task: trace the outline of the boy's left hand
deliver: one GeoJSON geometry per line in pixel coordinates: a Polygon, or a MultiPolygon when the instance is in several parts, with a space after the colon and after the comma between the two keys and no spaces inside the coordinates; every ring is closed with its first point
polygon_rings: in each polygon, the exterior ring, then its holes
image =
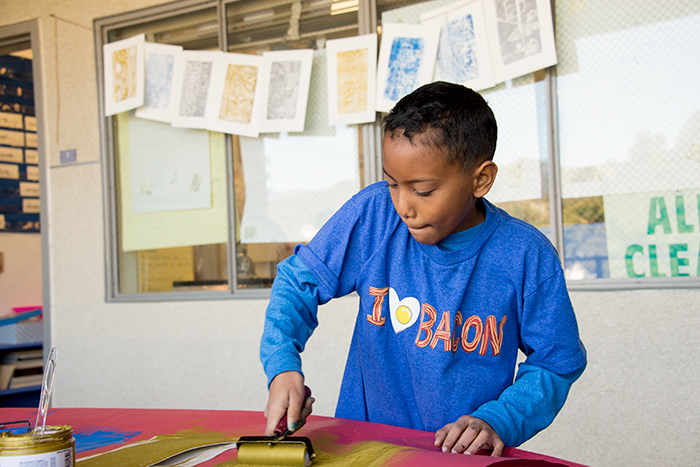
{"type": "Polygon", "coordinates": [[[448,424],[436,432],[435,446],[441,447],[443,452],[461,453],[468,454],[475,454],[482,449],[490,449],[494,452],[490,455],[496,457],[501,457],[504,448],[504,444],[493,428],[486,422],[478,418],[465,415],[459,418],[456,422],[448,424]]]}

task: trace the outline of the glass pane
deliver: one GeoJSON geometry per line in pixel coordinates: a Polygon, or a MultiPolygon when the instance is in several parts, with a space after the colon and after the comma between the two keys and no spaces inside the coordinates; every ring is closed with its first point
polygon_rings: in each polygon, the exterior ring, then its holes
{"type": "Polygon", "coordinates": [[[556,2],[558,66],[557,71],[558,104],[566,270],[568,279],[677,277],[699,275],[700,147],[696,138],[700,128],[700,59],[696,45],[700,39],[700,2],[678,0],[663,2],[627,0],[615,2],[556,2]]]}
{"type": "MultiPolygon", "coordinates": [[[[112,118],[116,172],[119,266],[119,293],[124,294],[204,290],[227,290],[229,284],[227,271],[228,211],[225,141],[221,133],[172,126],[167,122],[137,117],[134,111],[117,114],[112,118]]],[[[154,20],[110,31],[110,42],[136,35],[145,32],[146,41],[182,46],[187,50],[214,50],[218,47],[216,7],[212,7],[154,20]]],[[[163,61],[162,71],[172,74],[173,63],[163,61]]],[[[150,88],[147,80],[147,100],[150,88]]]]}
{"type": "Polygon", "coordinates": [[[181,46],[187,50],[218,50],[219,46],[218,33],[218,19],[215,7],[200,9],[190,9],[184,12],[180,9],[177,15],[164,15],[164,17],[108,31],[109,42],[127,38],[144,32],[147,41],[181,46]]]}
{"type": "Polygon", "coordinates": [[[380,25],[384,22],[397,22],[416,23],[420,22],[420,14],[437,7],[454,2],[454,0],[442,0],[427,2],[420,0],[377,0],[377,17],[380,25]]]}
{"type": "Polygon", "coordinates": [[[482,92],[493,111],[498,125],[498,141],[494,160],[499,168],[497,177],[493,187],[486,198],[505,210],[513,216],[522,219],[538,228],[551,238],[550,213],[547,162],[549,154],[549,141],[547,135],[546,82],[536,79],[536,74],[529,74],[482,92]]]}
{"type": "Polygon", "coordinates": [[[358,2],[259,0],[243,0],[226,4],[226,21],[228,52],[259,54],[271,50],[313,49],[313,64],[303,132],[262,133],[258,138],[232,136],[236,224],[236,257],[237,289],[271,287],[279,262],[291,255],[296,244],[308,242],[332,214],[361,187],[362,147],[360,126],[328,126],[325,45],[326,40],[359,35],[357,16],[358,2]]]}

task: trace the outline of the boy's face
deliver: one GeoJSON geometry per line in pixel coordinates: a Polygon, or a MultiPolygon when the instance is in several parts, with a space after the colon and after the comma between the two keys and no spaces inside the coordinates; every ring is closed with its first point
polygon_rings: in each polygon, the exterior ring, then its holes
{"type": "Polygon", "coordinates": [[[462,231],[479,224],[485,219],[485,214],[475,209],[477,195],[484,196],[478,188],[481,165],[466,175],[457,166],[447,163],[442,154],[442,149],[420,143],[420,136],[413,137],[414,145],[404,135],[396,135],[392,138],[387,133],[383,140],[384,169],[385,177],[388,182],[393,205],[415,240],[424,244],[436,244],[452,233],[462,231]]]}

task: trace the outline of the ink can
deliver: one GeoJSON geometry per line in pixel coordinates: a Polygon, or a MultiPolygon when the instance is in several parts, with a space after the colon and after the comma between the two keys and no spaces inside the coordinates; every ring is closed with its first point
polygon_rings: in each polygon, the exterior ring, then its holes
{"type": "Polygon", "coordinates": [[[40,466],[44,467],[75,467],[75,440],[72,427],[67,425],[61,426],[46,426],[42,434],[33,435],[31,431],[19,434],[8,431],[0,432],[0,467],[40,466]]]}

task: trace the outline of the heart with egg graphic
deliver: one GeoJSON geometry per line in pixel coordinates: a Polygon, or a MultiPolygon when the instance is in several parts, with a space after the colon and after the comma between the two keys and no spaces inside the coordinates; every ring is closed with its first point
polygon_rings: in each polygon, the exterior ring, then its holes
{"type": "Polygon", "coordinates": [[[389,308],[391,321],[395,333],[398,333],[410,327],[415,323],[419,316],[420,308],[420,303],[415,297],[406,297],[400,300],[396,291],[390,287],[389,290],[389,308]]]}

